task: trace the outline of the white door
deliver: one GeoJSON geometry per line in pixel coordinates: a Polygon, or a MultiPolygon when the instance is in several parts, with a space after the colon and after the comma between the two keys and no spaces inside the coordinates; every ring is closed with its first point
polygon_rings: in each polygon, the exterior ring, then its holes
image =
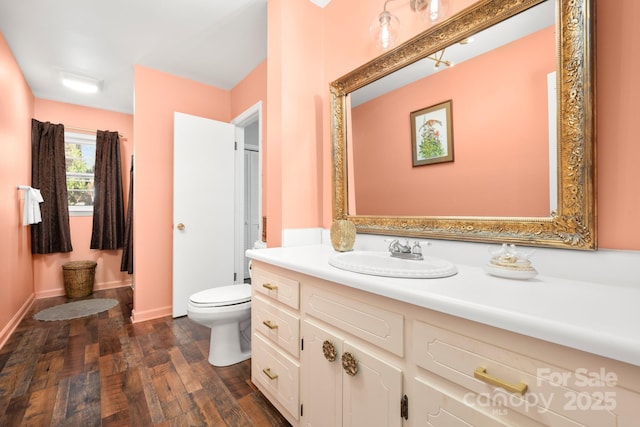
{"type": "MultiPolygon", "coordinates": [[[[259,169],[258,165],[259,159],[259,153],[256,151],[244,149],[245,187],[244,195],[245,199],[244,222],[244,250],[253,248],[255,242],[260,239],[259,230],[259,179],[259,169]]],[[[249,271],[249,259],[244,256],[244,279],[250,278],[249,271]]]]}
{"type": "Polygon", "coordinates": [[[234,179],[235,175],[234,126],[230,124],[181,113],[174,113],[174,145],[173,256],[173,317],[186,316],[189,295],[204,289],[234,284],[235,239],[234,234],[234,179]]]}

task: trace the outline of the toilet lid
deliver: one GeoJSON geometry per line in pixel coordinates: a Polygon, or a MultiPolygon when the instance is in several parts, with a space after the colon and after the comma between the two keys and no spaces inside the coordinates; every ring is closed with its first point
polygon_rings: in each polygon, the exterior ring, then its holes
{"type": "Polygon", "coordinates": [[[251,297],[251,286],[248,284],[239,284],[207,289],[191,295],[190,300],[193,304],[212,307],[215,306],[225,306],[237,304],[250,301],[251,297]]]}

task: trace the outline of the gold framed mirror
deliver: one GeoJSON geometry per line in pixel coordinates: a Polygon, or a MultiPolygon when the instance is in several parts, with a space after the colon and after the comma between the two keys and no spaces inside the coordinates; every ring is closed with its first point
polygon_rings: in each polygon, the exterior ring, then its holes
{"type": "MultiPolygon", "coordinates": [[[[594,77],[595,68],[593,2],[589,0],[556,0],[555,23],[556,56],[557,154],[557,205],[548,216],[436,216],[385,214],[366,215],[350,214],[349,203],[353,198],[349,191],[348,148],[350,94],[363,87],[429,56],[442,52],[450,46],[464,41],[478,33],[546,1],[544,0],[481,0],[440,24],[429,29],[338,79],[330,84],[333,155],[333,219],[348,219],[355,223],[357,232],[362,233],[467,241],[510,243],[523,245],[588,250],[596,250],[595,149],[594,77]]],[[[457,125],[454,106],[453,123],[457,125]]]]}

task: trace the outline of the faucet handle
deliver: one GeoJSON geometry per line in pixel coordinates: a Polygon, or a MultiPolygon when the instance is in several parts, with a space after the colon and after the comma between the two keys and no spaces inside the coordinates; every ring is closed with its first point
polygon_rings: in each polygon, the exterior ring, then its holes
{"type": "Polygon", "coordinates": [[[411,251],[414,254],[422,254],[422,249],[419,241],[414,241],[414,244],[411,251]]]}

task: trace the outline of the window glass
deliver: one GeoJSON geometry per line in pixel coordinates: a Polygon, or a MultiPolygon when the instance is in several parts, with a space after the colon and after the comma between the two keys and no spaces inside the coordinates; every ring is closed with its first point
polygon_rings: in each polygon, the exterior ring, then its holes
{"type": "Polygon", "coordinates": [[[65,132],[65,149],[68,202],[70,212],[93,212],[94,190],[94,175],[96,144],[96,139],[95,135],[89,135],[65,132]]]}

